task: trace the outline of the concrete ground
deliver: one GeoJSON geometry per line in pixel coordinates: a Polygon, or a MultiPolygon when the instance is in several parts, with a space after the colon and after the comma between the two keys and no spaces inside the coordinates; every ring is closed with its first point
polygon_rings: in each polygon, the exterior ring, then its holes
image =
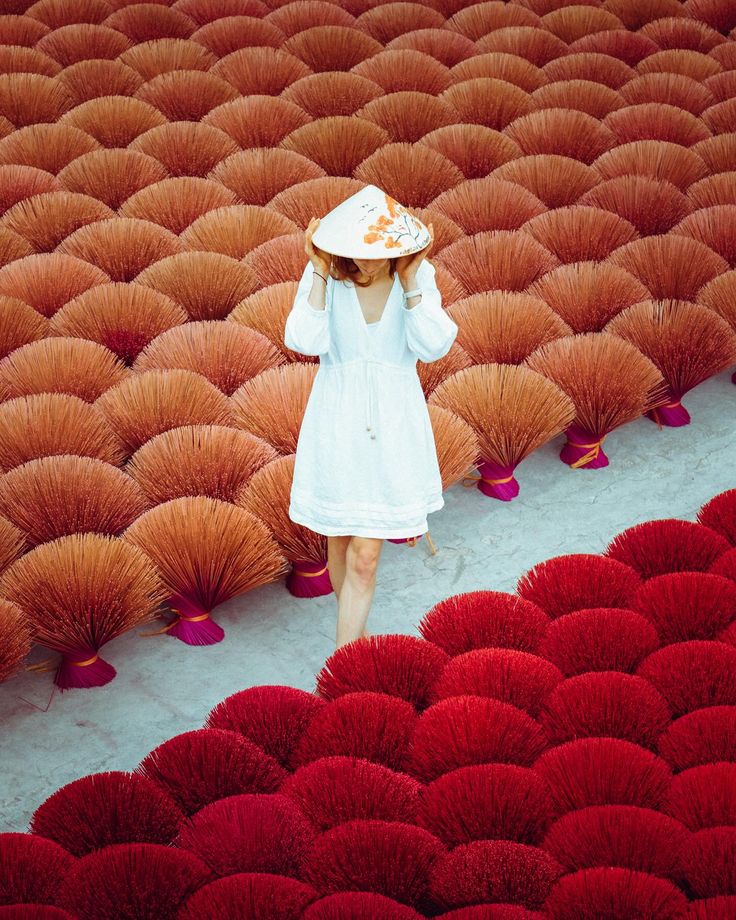
{"type": "MultiPolygon", "coordinates": [[[[456,484],[446,493],[446,507],[428,517],[437,552],[433,557],[424,539],[414,547],[384,543],[369,628],[372,633],[417,633],[416,624],[436,601],[453,594],[476,589],[513,590],[519,577],[536,563],[562,553],[603,551],[613,535],[636,523],[665,516],[695,520],[698,508],[716,493],[736,486],[736,391],[728,371],[709,380],[684,398],[694,422],[686,428],[660,430],[648,419],[640,419],[610,434],[604,443],[611,465],[597,471],[571,470],[558,460],[562,436],[535,453],[517,469],[521,495],[509,504],[485,498],[475,489],[456,484]]],[[[253,591],[218,608],[217,620],[226,630],[225,641],[212,647],[192,648],[170,637],[140,638],[135,630],[104,646],[104,657],[118,669],[118,676],[104,688],[52,694],[52,675],[23,673],[0,687],[0,831],[24,831],[35,808],[57,788],[90,772],[132,769],[156,745],[180,732],[200,727],[213,705],[238,690],[258,684],[286,684],[312,691],[315,675],[334,648],[335,595],[310,600],[292,598],[281,581],[253,591]]],[[[35,649],[31,660],[44,659],[43,649],[35,649]]]]}

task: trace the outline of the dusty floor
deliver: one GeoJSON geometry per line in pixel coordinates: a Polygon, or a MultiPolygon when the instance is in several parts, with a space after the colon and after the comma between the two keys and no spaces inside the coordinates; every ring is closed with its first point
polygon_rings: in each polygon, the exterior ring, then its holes
{"type": "MultiPolygon", "coordinates": [[[[736,487],[736,390],[728,371],[706,382],[684,398],[694,422],[686,428],[658,430],[655,424],[643,418],[610,434],[604,443],[611,466],[596,471],[572,471],[557,459],[562,437],[534,454],[516,471],[522,494],[510,504],[484,498],[477,490],[457,484],[446,493],[446,507],[428,517],[438,553],[432,557],[424,539],[415,547],[385,543],[369,628],[372,633],[415,633],[418,620],[436,601],[451,594],[482,588],[512,591],[519,576],[539,561],[561,553],[602,551],[616,533],[633,524],[650,519],[673,516],[693,520],[700,505],[719,491],[736,487]]],[[[131,769],[155,746],[175,734],[200,726],[213,705],[233,692],[257,684],[286,684],[312,690],[315,674],[334,648],[335,595],[309,600],[293,599],[280,581],[220,606],[216,620],[226,629],[226,640],[215,646],[195,649],[169,637],[140,638],[136,630],[107,645],[103,656],[118,669],[118,676],[107,687],[52,695],[51,674],[23,673],[0,687],[0,831],[24,831],[32,811],[56,788],[85,774],[110,769],[131,769]]],[[[45,658],[42,649],[35,649],[31,660],[45,658]]]]}

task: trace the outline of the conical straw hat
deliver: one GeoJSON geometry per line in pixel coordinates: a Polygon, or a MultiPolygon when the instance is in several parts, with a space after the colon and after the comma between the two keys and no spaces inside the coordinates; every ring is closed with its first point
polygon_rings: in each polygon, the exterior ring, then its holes
{"type": "Polygon", "coordinates": [[[364,259],[393,258],[414,253],[426,247],[430,242],[430,235],[427,227],[404,207],[375,185],[368,185],[344,201],[323,217],[312,238],[314,245],[325,252],[335,255],[364,259]]]}

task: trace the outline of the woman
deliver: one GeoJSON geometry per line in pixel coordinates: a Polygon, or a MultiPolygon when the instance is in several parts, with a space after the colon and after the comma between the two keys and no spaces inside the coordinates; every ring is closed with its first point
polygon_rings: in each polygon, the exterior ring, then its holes
{"type": "Polygon", "coordinates": [[[444,505],[436,448],[426,402],[416,368],[417,358],[429,363],[446,355],[455,340],[459,328],[443,309],[433,266],[425,258],[433,241],[432,231],[376,186],[367,186],[321,219],[312,218],[305,234],[305,252],[310,257],[298,286],[294,304],[285,325],[284,345],[304,355],[319,355],[320,363],[304,414],[297,447],[289,513],[291,520],[328,537],[328,572],[338,600],[336,647],[364,636],[383,539],[415,537],[428,531],[426,516],[444,505]]]}

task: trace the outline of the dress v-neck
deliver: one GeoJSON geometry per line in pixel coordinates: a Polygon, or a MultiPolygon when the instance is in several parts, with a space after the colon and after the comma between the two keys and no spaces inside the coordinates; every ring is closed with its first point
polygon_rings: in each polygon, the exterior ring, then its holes
{"type": "Polygon", "coordinates": [[[379,319],[369,324],[366,320],[360,302],[358,298],[356,285],[352,282],[351,286],[354,302],[358,312],[360,321],[367,331],[372,327],[380,326],[387,312],[398,276],[394,274],[393,282],[386,299],[382,313],[379,319]]]}

